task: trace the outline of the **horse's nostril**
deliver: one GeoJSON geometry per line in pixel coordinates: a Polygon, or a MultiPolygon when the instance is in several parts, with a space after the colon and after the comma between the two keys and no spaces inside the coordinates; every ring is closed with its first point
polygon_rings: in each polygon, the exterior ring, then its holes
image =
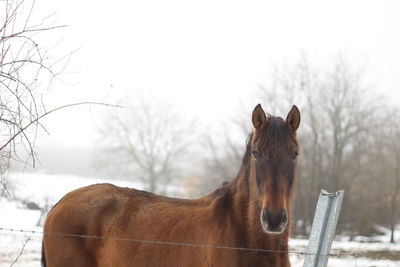
{"type": "Polygon", "coordinates": [[[287,213],[285,209],[282,209],[278,212],[271,212],[266,208],[264,208],[262,214],[262,221],[267,224],[266,225],[270,231],[281,231],[285,227],[288,220],[288,218],[287,213]]]}

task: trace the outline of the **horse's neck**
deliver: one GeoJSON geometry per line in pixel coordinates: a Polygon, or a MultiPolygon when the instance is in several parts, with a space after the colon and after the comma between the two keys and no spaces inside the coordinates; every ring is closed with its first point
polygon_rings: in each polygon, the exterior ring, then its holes
{"type": "Polygon", "coordinates": [[[250,179],[251,173],[249,167],[242,167],[242,168],[238,176],[230,185],[230,191],[232,192],[233,208],[234,219],[239,226],[240,224],[241,230],[245,231],[246,240],[244,245],[255,248],[278,250],[287,250],[288,234],[286,232],[281,235],[272,236],[263,232],[260,221],[261,207],[256,182],[250,179]]]}

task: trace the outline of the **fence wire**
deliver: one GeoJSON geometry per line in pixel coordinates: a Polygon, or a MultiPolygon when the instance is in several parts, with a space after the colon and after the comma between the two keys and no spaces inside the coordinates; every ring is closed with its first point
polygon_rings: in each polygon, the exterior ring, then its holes
{"type": "Polygon", "coordinates": [[[257,248],[236,247],[217,245],[204,244],[200,244],[181,242],[159,241],[140,239],[125,238],[113,237],[90,235],[86,235],[69,233],[53,232],[48,232],[32,230],[17,229],[0,227],[0,231],[5,232],[10,232],[31,234],[50,235],[67,237],[80,238],[96,239],[127,242],[161,245],[183,246],[190,247],[205,248],[218,249],[235,250],[257,252],[278,253],[282,253],[295,254],[303,256],[309,255],[316,256],[343,257],[353,257],[356,259],[363,256],[367,256],[363,253],[348,253],[342,252],[325,254],[313,253],[308,253],[304,251],[286,250],[261,249],[257,248]]]}

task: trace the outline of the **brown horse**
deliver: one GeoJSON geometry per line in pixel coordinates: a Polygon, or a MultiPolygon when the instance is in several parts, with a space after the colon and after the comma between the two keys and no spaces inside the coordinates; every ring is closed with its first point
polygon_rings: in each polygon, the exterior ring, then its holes
{"type": "Polygon", "coordinates": [[[45,233],[43,242],[42,261],[43,266],[55,267],[64,266],[84,267],[99,266],[180,266],[184,267],[209,266],[290,266],[288,254],[288,242],[290,215],[290,201],[295,173],[296,159],[299,149],[296,139],[296,131],[300,122],[300,113],[294,105],[285,121],[279,117],[267,116],[258,104],[253,112],[252,119],[254,130],[249,139],[241,168],[237,177],[228,184],[201,198],[192,200],[169,198],[138,190],[118,187],[110,184],[98,184],[78,189],[67,194],[61,200],[49,213],[44,228],[45,233]],[[84,238],[59,233],[93,236],[84,238]],[[251,248],[246,250],[233,248],[251,248]],[[142,242],[138,240],[146,240],[151,242],[142,242]]]}

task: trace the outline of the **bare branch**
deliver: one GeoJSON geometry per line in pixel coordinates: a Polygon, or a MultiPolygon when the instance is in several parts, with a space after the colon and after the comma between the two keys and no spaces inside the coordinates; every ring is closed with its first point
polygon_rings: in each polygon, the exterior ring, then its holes
{"type": "Polygon", "coordinates": [[[26,239],[22,246],[22,247],[18,255],[11,264],[10,267],[14,266],[14,264],[18,261],[20,257],[23,253],[26,246],[29,241],[32,240],[30,236],[28,239],[26,239]]]}
{"type": "Polygon", "coordinates": [[[75,103],[61,106],[48,111],[36,118],[26,125],[20,128],[19,129],[7,142],[0,147],[0,151],[4,149],[6,147],[17,137],[27,129],[40,120],[45,117],[59,110],[75,106],[84,105],[100,105],[112,107],[116,107],[120,108],[120,106],[110,104],[93,102],[78,102],[80,103],[75,103]]]}

